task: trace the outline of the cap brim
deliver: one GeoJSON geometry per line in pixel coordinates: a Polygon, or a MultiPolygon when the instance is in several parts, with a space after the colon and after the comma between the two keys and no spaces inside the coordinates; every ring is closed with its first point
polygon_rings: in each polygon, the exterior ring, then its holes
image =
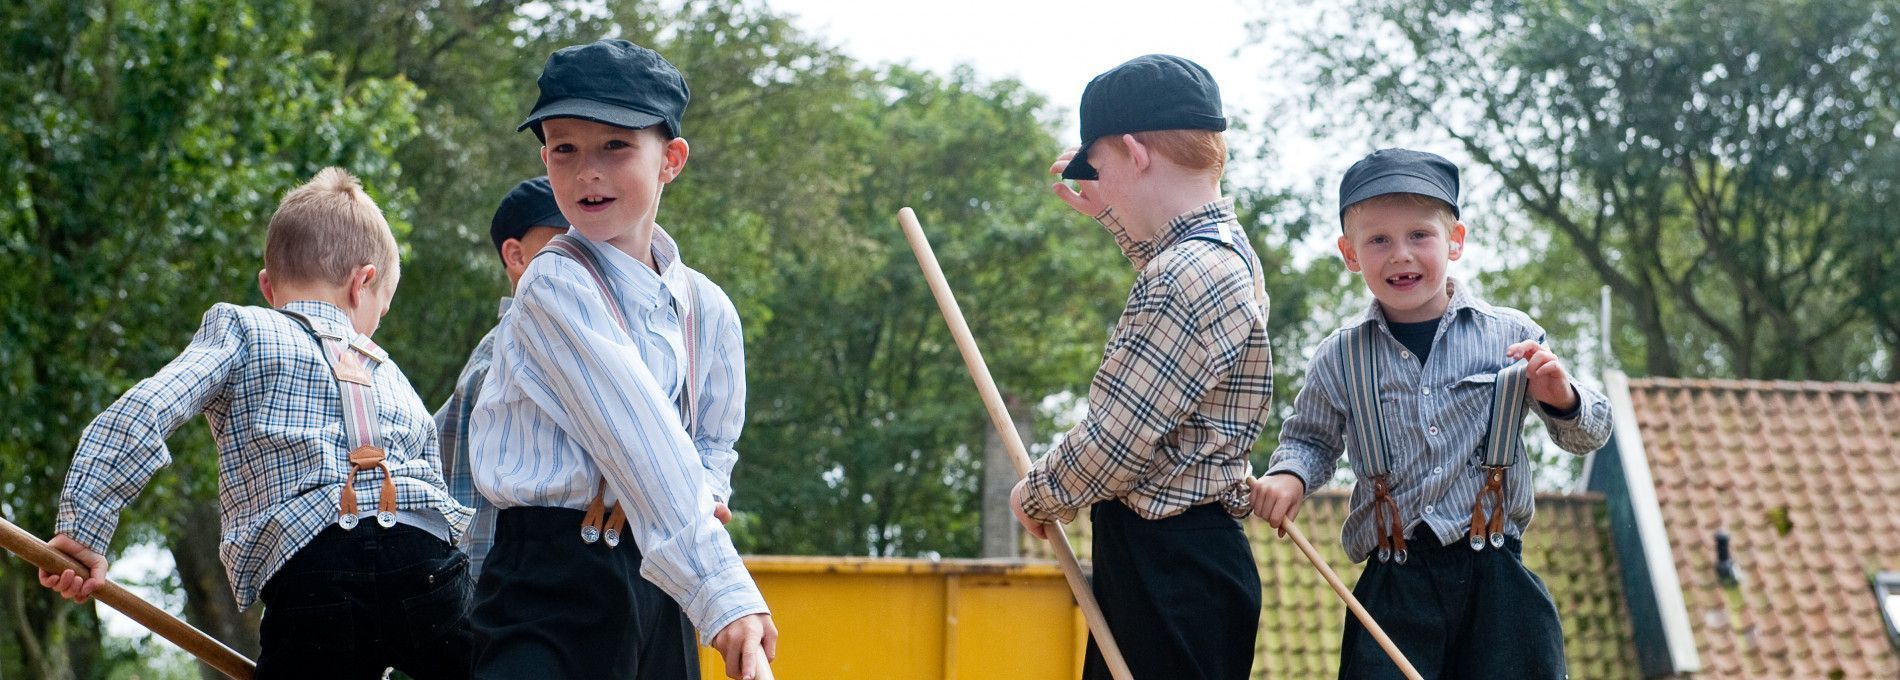
{"type": "Polygon", "coordinates": [[[1061,175],[1062,179],[1091,181],[1099,178],[1097,171],[1088,161],[1087,152],[1090,144],[1086,143],[1081,146],[1065,168],[1061,175]]]}
{"type": "Polygon", "coordinates": [[[539,226],[562,228],[567,228],[572,225],[565,217],[563,213],[558,208],[549,214],[538,217],[531,222],[530,227],[539,226]]]}
{"type": "Polygon", "coordinates": [[[1444,201],[1450,208],[1455,218],[1459,216],[1455,197],[1447,196],[1445,188],[1425,178],[1403,173],[1393,173],[1380,176],[1362,183],[1343,199],[1339,207],[1342,216],[1347,208],[1362,201],[1382,195],[1398,193],[1417,194],[1444,201]]]}
{"type": "Polygon", "coordinates": [[[536,126],[546,120],[556,118],[576,118],[629,129],[641,129],[665,122],[661,116],[624,107],[582,98],[566,98],[553,101],[535,109],[526,120],[517,127],[516,132],[536,126]]]}

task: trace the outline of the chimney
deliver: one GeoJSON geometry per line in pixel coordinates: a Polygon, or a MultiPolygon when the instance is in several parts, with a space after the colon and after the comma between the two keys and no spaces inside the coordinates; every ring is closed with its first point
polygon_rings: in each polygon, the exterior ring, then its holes
{"type": "Polygon", "coordinates": [[[1730,543],[1730,535],[1725,531],[1719,531],[1714,535],[1716,546],[1716,560],[1715,569],[1721,583],[1725,586],[1733,587],[1740,585],[1740,576],[1731,554],[1730,543]]]}

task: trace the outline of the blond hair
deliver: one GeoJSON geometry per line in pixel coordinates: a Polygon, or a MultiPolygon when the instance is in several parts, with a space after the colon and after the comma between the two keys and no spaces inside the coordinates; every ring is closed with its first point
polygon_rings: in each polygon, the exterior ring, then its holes
{"type": "Polygon", "coordinates": [[[379,279],[393,280],[398,260],[397,244],[377,205],[364,191],[358,179],[340,168],[328,167],[318,172],[311,180],[285,194],[269,223],[265,248],[265,268],[279,281],[336,285],[346,283],[353,272],[364,265],[376,265],[379,279]]]}
{"type": "Polygon", "coordinates": [[[1412,206],[1433,208],[1435,217],[1439,218],[1440,225],[1448,231],[1459,220],[1453,213],[1450,205],[1441,199],[1413,193],[1398,192],[1378,195],[1360,201],[1346,207],[1341,214],[1342,228],[1346,217],[1362,211],[1371,206],[1404,203],[1412,206]]]}

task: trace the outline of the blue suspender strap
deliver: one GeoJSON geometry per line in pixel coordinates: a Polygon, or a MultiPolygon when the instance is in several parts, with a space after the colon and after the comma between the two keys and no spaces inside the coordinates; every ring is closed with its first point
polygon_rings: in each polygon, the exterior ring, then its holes
{"type": "Polygon", "coordinates": [[[343,429],[347,440],[353,448],[348,458],[351,468],[340,494],[338,525],[347,531],[357,525],[359,512],[354,485],[357,472],[379,468],[384,474],[376,514],[377,523],[387,529],[396,523],[397,500],[393,474],[386,462],[386,449],[378,445],[377,408],[373,385],[373,369],[387,357],[372,341],[360,336],[348,339],[321,330],[305,315],[290,310],[278,310],[302,325],[317,341],[336,379],[342,401],[343,429]]]}
{"type": "Polygon", "coordinates": [[[1519,362],[1500,371],[1494,384],[1493,399],[1483,452],[1484,486],[1478,491],[1472,507],[1468,543],[1473,550],[1482,550],[1487,540],[1494,549],[1504,546],[1503,524],[1505,513],[1505,497],[1504,481],[1509,467],[1521,458],[1524,447],[1520,427],[1528,408],[1528,388],[1527,363],[1519,362]],[[1483,509],[1487,498],[1492,501],[1488,518],[1483,509]]]}
{"type": "Polygon", "coordinates": [[[1378,338],[1373,325],[1369,323],[1349,330],[1342,335],[1338,351],[1340,362],[1345,368],[1347,389],[1346,399],[1349,413],[1348,444],[1366,462],[1373,489],[1372,512],[1379,544],[1375,556],[1382,562],[1394,560],[1403,565],[1409,556],[1404,537],[1405,523],[1398,505],[1391,495],[1389,475],[1392,467],[1379,407],[1378,376],[1374,345],[1378,338]]]}
{"type": "MultiPolygon", "coordinates": [[[[597,256],[575,236],[565,233],[554,236],[536,256],[551,253],[571,259],[580,265],[594,281],[608,310],[622,331],[631,334],[630,325],[620,310],[597,256]]],[[[619,546],[621,532],[627,523],[625,511],[617,501],[609,514],[605,507],[606,480],[603,476],[596,495],[589,504],[581,529],[581,538],[585,544],[604,539],[610,548],[619,546]]],[[[686,346],[685,377],[682,390],[682,417],[688,433],[692,432],[697,411],[696,391],[693,387],[697,371],[695,318],[696,302],[692,283],[688,276],[685,309],[681,312],[682,334],[686,346]]]]}

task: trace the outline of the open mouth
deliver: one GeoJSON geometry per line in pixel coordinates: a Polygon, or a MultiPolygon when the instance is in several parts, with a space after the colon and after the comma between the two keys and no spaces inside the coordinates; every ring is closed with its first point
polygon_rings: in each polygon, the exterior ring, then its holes
{"type": "Polygon", "coordinates": [[[1419,284],[1422,279],[1422,275],[1417,273],[1405,273],[1386,278],[1386,282],[1392,287],[1398,289],[1409,289],[1419,284]]]}
{"type": "Polygon", "coordinates": [[[578,201],[581,208],[586,211],[592,212],[604,209],[606,206],[616,200],[615,198],[603,196],[587,196],[582,198],[578,201]]]}

